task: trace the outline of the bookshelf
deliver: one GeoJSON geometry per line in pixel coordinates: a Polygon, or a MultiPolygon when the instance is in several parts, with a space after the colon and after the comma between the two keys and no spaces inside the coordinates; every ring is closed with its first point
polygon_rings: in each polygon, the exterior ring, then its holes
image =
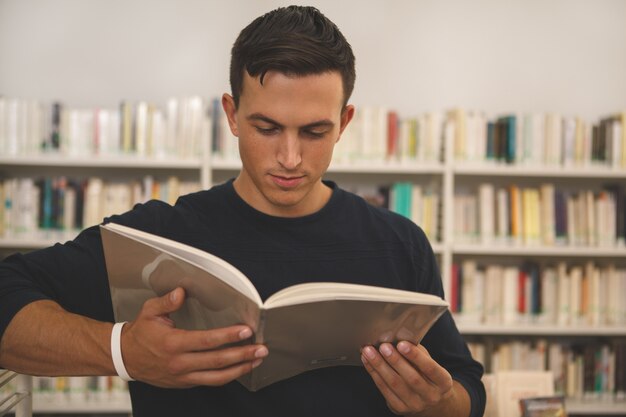
{"type": "MultiPolygon", "coordinates": [[[[380,154],[364,158],[352,157],[353,150],[342,148],[330,166],[326,178],[337,181],[343,188],[408,182],[428,188],[432,185],[439,195],[438,222],[438,239],[430,241],[439,262],[446,295],[451,295],[452,265],[469,259],[484,264],[518,265],[529,259],[545,265],[555,261],[566,263],[568,268],[592,260],[600,265],[613,264],[618,268],[626,268],[626,247],[622,244],[604,245],[553,245],[495,241],[483,243],[479,237],[471,242],[459,240],[455,234],[455,199],[461,190],[476,190],[480,184],[489,183],[498,188],[513,183],[526,187],[537,187],[546,182],[570,189],[600,190],[606,183],[618,184],[626,189],[626,166],[602,166],[583,162],[569,166],[542,164],[538,162],[506,163],[475,159],[470,162],[455,155],[458,137],[458,114],[428,118],[440,121],[440,130],[434,135],[442,141],[437,145],[431,145],[432,149],[441,148],[428,158],[406,157],[390,158],[380,154]]],[[[90,155],[33,154],[8,156],[0,154],[0,174],[20,176],[38,175],[43,172],[58,175],[100,175],[117,179],[132,177],[148,172],[156,177],[174,174],[197,181],[203,189],[235,176],[240,168],[240,163],[232,149],[233,138],[227,136],[219,141],[224,146],[225,141],[231,140],[226,150],[202,148],[196,156],[178,156],[90,155]]],[[[488,324],[458,316],[459,329],[468,339],[483,338],[498,340],[545,338],[568,340],[572,338],[589,341],[626,338],[626,322],[618,325],[598,324],[561,325],[554,323],[513,322],[488,324]]],[[[127,398],[115,402],[45,401],[35,396],[34,408],[37,413],[129,413],[130,406],[127,398]]],[[[76,231],[41,230],[24,236],[0,237],[0,252],[8,252],[15,249],[31,250],[71,239],[76,231]]],[[[626,402],[600,399],[584,400],[573,398],[568,401],[568,410],[573,414],[626,415],[626,402]]],[[[347,132],[341,142],[356,140],[355,133],[347,132]]],[[[223,126],[223,121],[211,120],[215,124],[223,126]]]]}

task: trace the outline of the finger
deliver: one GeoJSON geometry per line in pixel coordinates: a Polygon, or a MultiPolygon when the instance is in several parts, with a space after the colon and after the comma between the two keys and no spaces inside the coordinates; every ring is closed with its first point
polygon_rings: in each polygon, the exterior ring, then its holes
{"type": "Polygon", "coordinates": [[[251,337],[253,333],[249,326],[241,325],[237,325],[224,328],[205,330],[195,330],[191,331],[183,330],[179,330],[174,333],[165,340],[166,348],[171,352],[182,352],[203,351],[217,348],[229,344],[236,343],[251,337]]]}
{"type": "MultiPolygon", "coordinates": [[[[441,398],[443,390],[434,384],[427,378],[426,378],[406,359],[389,343],[385,343],[380,346],[380,351],[383,357],[392,368],[399,374],[401,379],[405,382],[412,395],[405,400],[409,406],[423,406],[423,404],[432,405],[438,402],[441,398]],[[416,401],[416,396],[419,397],[416,401]]],[[[418,349],[414,344],[408,347],[413,348],[418,349]]],[[[402,346],[403,349],[408,346],[402,346]]]]}
{"type": "Polygon", "coordinates": [[[209,386],[220,386],[232,381],[250,372],[250,371],[261,364],[261,359],[256,360],[258,361],[241,363],[233,366],[218,370],[200,371],[191,373],[185,376],[184,382],[192,386],[204,385],[209,386]]]}
{"type": "Polygon", "coordinates": [[[444,393],[452,389],[453,383],[451,375],[431,357],[426,348],[421,345],[414,345],[410,342],[402,341],[398,343],[398,351],[419,370],[421,374],[439,388],[440,391],[444,393]]]}
{"type": "Polygon", "coordinates": [[[398,373],[396,370],[391,367],[377,350],[370,346],[368,346],[363,349],[363,354],[373,369],[377,372],[388,387],[401,399],[407,399],[414,395],[414,394],[408,385],[398,373]]]}
{"type": "Polygon", "coordinates": [[[401,414],[405,413],[408,409],[407,405],[395,394],[385,382],[378,372],[372,367],[367,358],[363,355],[361,355],[361,359],[363,363],[365,368],[370,375],[373,381],[385,399],[387,403],[388,407],[396,413],[401,414]]]}
{"type": "Polygon", "coordinates": [[[235,347],[211,351],[188,353],[178,356],[169,363],[168,367],[168,371],[175,375],[179,375],[207,370],[216,370],[225,369],[232,366],[246,362],[253,362],[259,359],[265,358],[269,353],[267,348],[262,345],[250,345],[252,346],[235,347]]]}
{"type": "Polygon", "coordinates": [[[172,291],[160,297],[152,298],[146,301],[143,306],[140,315],[144,315],[148,317],[154,317],[166,315],[180,309],[184,302],[185,293],[183,288],[178,287],[172,291]]]}

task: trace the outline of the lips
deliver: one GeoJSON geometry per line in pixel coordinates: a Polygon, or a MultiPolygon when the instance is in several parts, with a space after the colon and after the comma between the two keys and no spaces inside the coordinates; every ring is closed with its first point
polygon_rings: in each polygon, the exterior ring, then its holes
{"type": "Polygon", "coordinates": [[[287,189],[296,187],[304,181],[304,176],[288,176],[270,175],[273,182],[280,187],[287,189]]]}

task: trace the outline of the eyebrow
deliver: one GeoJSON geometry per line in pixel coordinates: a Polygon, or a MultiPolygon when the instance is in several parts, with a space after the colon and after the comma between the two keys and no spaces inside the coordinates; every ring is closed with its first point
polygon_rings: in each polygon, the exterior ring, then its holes
{"type": "MultiPolygon", "coordinates": [[[[254,113],[247,116],[246,119],[252,121],[254,120],[261,121],[274,125],[281,128],[285,127],[280,123],[266,116],[261,113],[254,113]]],[[[321,127],[333,127],[334,123],[328,119],[322,119],[305,125],[300,127],[301,129],[321,127]]]]}

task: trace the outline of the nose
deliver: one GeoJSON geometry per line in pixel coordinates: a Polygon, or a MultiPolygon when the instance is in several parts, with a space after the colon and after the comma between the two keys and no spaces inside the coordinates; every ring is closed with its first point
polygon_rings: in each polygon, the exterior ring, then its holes
{"type": "Polygon", "coordinates": [[[279,139],[277,154],[277,159],[280,165],[287,170],[293,170],[297,168],[302,161],[300,142],[297,135],[287,133],[279,139]]]}

